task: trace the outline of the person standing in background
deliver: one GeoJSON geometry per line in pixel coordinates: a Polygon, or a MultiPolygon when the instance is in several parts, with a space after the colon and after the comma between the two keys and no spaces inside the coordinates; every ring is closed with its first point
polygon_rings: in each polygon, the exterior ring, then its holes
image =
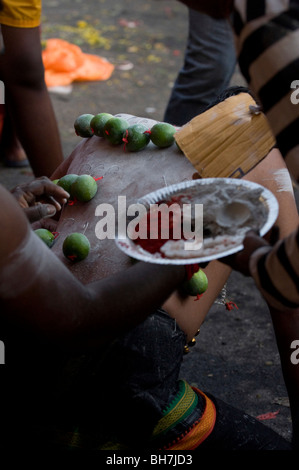
{"type": "Polygon", "coordinates": [[[1,0],[0,5],[0,22],[4,48],[0,57],[0,79],[4,82],[5,90],[5,116],[1,142],[2,156],[6,165],[16,167],[26,165],[27,158],[36,177],[41,176],[50,176],[57,167],[63,160],[63,155],[58,128],[52,105],[45,82],[40,38],[41,0],[33,0],[25,2],[6,0],[1,0]]]}
{"type": "MultiPolygon", "coordinates": [[[[299,183],[299,136],[298,132],[299,108],[292,98],[294,92],[293,85],[299,75],[298,46],[299,0],[228,0],[224,1],[214,0],[179,0],[188,6],[217,18],[226,18],[233,13],[233,27],[236,39],[236,48],[240,69],[250,88],[258,98],[277,142],[277,146],[281,152],[294,183],[299,183]]],[[[244,238],[244,250],[226,261],[230,266],[246,275],[251,275],[262,294],[272,308],[271,315],[286,385],[289,395],[293,426],[293,443],[295,448],[299,448],[299,366],[291,361],[292,346],[299,336],[299,225],[291,234],[278,242],[271,248],[264,239],[251,232],[244,238]]]]}
{"type": "Polygon", "coordinates": [[[216,19],[190,8],[188,14],[189,22],[188,37],[183,66],[179,72],[173,87],[170,98],[165,111],[164,121],[180,127],[205,110],[208,105],[229,86],[236,64],[236,55],[232,30],[227,19],[216,19]]]}

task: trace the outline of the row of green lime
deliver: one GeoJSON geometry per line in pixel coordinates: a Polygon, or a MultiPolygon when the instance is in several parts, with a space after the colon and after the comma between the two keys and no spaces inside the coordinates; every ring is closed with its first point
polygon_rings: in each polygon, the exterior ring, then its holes
{"type": "Polygon", "coordinates": [[[151,140],[158,148],[164,148],[171,146],[175,141],[174,135],[177,129],[169,123],[161,122],[155,124],[149,129],[144,125],[140,123],[131,125],[124,119],[120,117],[116,117],[108,113],[100,113],[95,115],[89,114],[83,114],[77,117],[74,123],[75,132],[78,136],[86,138],[94,135],[105,138],[113,145],[117,145],[124,144],[126,150],[133,152],[139,151],[145,148],[151,140]]]}

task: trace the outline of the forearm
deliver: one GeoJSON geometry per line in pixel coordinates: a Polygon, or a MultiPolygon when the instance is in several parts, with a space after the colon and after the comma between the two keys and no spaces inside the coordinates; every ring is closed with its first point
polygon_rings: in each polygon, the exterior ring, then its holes
{"type": "Polygon", "coordinates": [[[28,87],[24,84],[13,84],[8,87],[10,109],[11,115],[19,138],[28,157],[35,176],[50,176],[63,160],[63,156],[58,128],[55,116],[48,92],[45,86],[35,89],[28,87]]]}
{"type": "Polygon", "coordinates": [[[182,266],[166,266],[144,263],[139,263],[125,271],[103,280],[91,284],[88,287],[92,304],[88,316],[85,312],[81,326],[85,331],[90,329],[89,336],[92,341],[98,342],[98,335],[90,327],[94,322],[93,318],[99,317],[99,305],[101,305],[100,314],[101,333],[105,339],[110,337],[112,339],[120,334],[122,334],[146,319],[148,315],[154,312],[157,308],[161,308],[162,305],[171,294],[185,279],[185,268],[182,266]]]}
{"type": "Polygon", "coordinates": [[[2,25],[1,30],[4,42],[5,52],[1,58],[0,65],[1,78],[5,82],[6,104],[9,108],[18,136],[26,152],[33,170],[36,176],[50,176],[56,168],[63,160],[63,155],[53,107],[45,84],[39,28],[16,28],[2,25]]]}
{"type": "Polygon", "coordinates": [[[74,349],[84,350],[102,346],[141,322],[161,305],[178,285],[184,280],[185,270],[183,266],[172,267],[141,263],[135,265],[124,272],[85,286],[74,277],[68,269],[33,232],[28,232],[24,241],[9,257],[5,262],[0,273],[0,297],[2,301],[2,313],[5,317],[23,325],[25,330],[69,350],[74,349]]]}

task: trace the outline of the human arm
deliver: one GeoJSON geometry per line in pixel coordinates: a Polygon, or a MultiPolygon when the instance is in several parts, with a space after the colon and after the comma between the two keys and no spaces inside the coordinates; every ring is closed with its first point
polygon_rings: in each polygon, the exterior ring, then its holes
{"type": "Polygon", "coordinates": [[[247,276],[252,276],[257,286],[267,302],[273,308],[283,311],[286,309],[294,309],[299,308],[299,226],[296,230],[282,240],[277,241],[272,247],[268,242],[252,230],[247,233],[243,243],[244,249],[236,254],[221,260],[227,265],[247,276]]]}
{"type": "Polygon", "coordinates": [[[70,195],[61,187],[54,183],[46,177],[41,177],[30,182],[19,185],[12,189],[11,192],[19,204],[21,208],[23,208],[28,219],[31,223],[47,217],[53,217],[56,213],[56,212],[61,210],[62,205],[66,203],[70,195]]]}
{"type": "Polygon", "coordinates": [[[0,59],[0,74],[5,84],[6,104],[9,108],[16,131],[29,160],[35,176],[50,176],[56,168],[63,160],[63,156],[60,139],[54,112],[44,79],[44,69],[42,61],[40,35],[39,27],[33,28],[17,28],[1,24],[1,29],[5,50],[0,59]]]}
{"type": "Polygon", "coordinates": [[[3,224],[3,229],[0,234],[0,291],[1,315],[5,315],[6,319],[23,325],[24,329],[68,350],[74,349],[83,350],[103,346],[142,321],[165,301],[170,294],[185,279],[185,268],[178,266],[173,267],[139,263],[128,269],[125,273],[121,273],[85,286],[74,277],[68,269],[32,231],[24,214],[14,199],[4,188],[0,188],[1,205],[0,210],[0,217],[3,224]]]}

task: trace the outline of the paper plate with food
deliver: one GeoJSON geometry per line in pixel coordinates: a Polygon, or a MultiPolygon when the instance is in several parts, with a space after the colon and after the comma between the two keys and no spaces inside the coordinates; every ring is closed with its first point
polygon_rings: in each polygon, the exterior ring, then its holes
{"type": "Polygon", "coordinates": [[[133,209],[129,214],[126,235],[116,239],[117,246],[130,257],[144,261],[161,264],[188,264],[203,263],[224,257],[242,250],[245,233],[251,229],[259,232],[262,237],[271,229],[278,216],[278,203],[276,198],[269,190],[258,184],[250,181],[228,178],[206,178],[182,183],[166,187],[151,193],[138,200],[133,209]]]}

